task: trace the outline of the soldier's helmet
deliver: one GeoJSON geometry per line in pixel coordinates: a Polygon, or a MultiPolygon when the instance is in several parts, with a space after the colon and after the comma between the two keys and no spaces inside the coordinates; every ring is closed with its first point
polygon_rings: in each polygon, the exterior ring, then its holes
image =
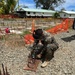
{"type": "Polygon", "coordinates": [[[41,39],[41,38],[43,34],[43,30],[41,29],[36,29],[35,31],[34,29],[33,35],[34,39],[41,39]]]}

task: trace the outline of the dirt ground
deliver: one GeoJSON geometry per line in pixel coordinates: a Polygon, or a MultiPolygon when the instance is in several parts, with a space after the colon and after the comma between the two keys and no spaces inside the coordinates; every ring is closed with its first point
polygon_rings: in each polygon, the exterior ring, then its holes
{"type": "Polygon", "coordinates": [[[23,69],[27,63],[27,58],[30,51],[26,45],[25,44],[24,39],[17,35],[17,37],[15,34],[15,40],[14,37],[11,35],[9,35],[5,37],[10,39],[11,40],[6,39],[0,40],[0,68],[2,71],[2,66],[1,68],[2,63],[6,66],[7,66],[8,71],[10,75],[75,75],[75,30],[69,29],[68,31],[70,32],[64,32],[56,34],[53,36],[55,37],[57,42],[58,42],[60,47],[59,48],[55,53],[54,56],[54,58],[52,59],[47,67],[43,68],[40,67],[42,62],[41,61],[36,72],[28,71],[23,69]]]}
{"type": "MultiPolygon", "coordinates": [[[[36,75],[75,75],[75,57],[74,59],[75,55],[75,30],[69,29],[68,31],[70,32],[64,32],[56,34],[53,36],[55,37],[57,42],[58,42],[60,47],[59,48],[55,53],[54,56],[54,58],[52,59],[47,67],[43,68],[40,67],[42,63],[41,61],[36,72],[29,71],[22,69],[26,66],[27,62],[27,59],[30,52],[29,48],[28,47],[25,43],[24,41],[24,37],[21,35],[15,34],[17,35],[13,34],[13,35],[11,34],[5,35],[2,37],[0,37],[0,68],[2,72],[2,62],[6,67],[7,65],[7,69],[10,75],[33,75],[31,74],[36,75]]],[[[32,23],[32,20],[30,21],[21,20],[23,21],[16,20],[15,22],[15,20],[11,21],[4,20],[0,20],[0,27],[3,29],[7,27],[8,26],[13,29],[17,29],[18,31],[18,27],[22,26],[23,29],[25,30],[26,28],[26,31],[28,27],[29,28],[32,23]]],[[[36,25],[40,26],[41,24],[41,27],[44,27],[44,25],[48,25],[50,26],[54,24],[54,25],[57,24],[53,21],[50,21],[50,20],[47,22],[41,21],[37,20],[36,23],[36,25]]],[[[69,26],[71,26],[72,25],[72,21],[70,20],[71,22],[69,22],[69,26]]],[[[58,20],[58,22],[56,21],[58,23],[62,23],[59,21],[63,21],[62,20],[58,20]]],[[[44,20],[46,21],[46,19],[44,20]]],[[[19,30],[21,30],[20,28],[19,30]]]]}

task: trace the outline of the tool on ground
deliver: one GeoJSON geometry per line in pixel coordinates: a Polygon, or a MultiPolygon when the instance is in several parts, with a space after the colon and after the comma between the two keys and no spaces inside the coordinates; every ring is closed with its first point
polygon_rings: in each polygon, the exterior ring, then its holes
{"type": "Polygon", "coordinates": [[[40,46],[34,46],[31,52],[28,57],[28,61],[26,67],[23,69],[26,70],[35,71],[36,72],[38,65],[39,64],[41,60],[39,59],[42,59],[37,57],[37,56],[39,52],[39,49],[42,49],[39,47],[43,47],[42,46],[38,47],[40,46]]]}

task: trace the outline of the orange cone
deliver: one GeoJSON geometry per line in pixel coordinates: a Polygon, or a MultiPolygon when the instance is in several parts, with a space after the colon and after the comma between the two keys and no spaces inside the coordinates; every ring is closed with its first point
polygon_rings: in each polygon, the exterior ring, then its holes
{"type": "Polygon", "coordinates": [[[31,31],[32,33],[35,29],[35,20],[32,21],[32,26],[31,31]]]}

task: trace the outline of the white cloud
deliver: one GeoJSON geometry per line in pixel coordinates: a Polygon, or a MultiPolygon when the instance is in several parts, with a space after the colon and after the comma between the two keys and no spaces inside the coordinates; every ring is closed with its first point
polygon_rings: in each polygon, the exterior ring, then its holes
{"type": "Polygon", "coordinates": [[[33,3],[28,3],[21,1],[20,0],[20,5],[24,5],[29,7],[30,8],[35,8],[35,4],[33,3]]]}
{"type": "Polygon", "coordinates": [[[35,8],[35,5],[33,4],[24,4],[30,8],[35,8]]]}
{"type": "Polygon", "coordinates": [[[75,6],[75,0],[65,0],[67,1],[55,9],[60,10],[62,8],[66,8],[64,9],[69,10],[71,6],[75,6]]]}
{"type": "Polygon", "coordinates": [[[66,8],[70,6],[71,6],[75,5],[75,0],[66,0],[66,1],[63,6],[66,8]]]}

